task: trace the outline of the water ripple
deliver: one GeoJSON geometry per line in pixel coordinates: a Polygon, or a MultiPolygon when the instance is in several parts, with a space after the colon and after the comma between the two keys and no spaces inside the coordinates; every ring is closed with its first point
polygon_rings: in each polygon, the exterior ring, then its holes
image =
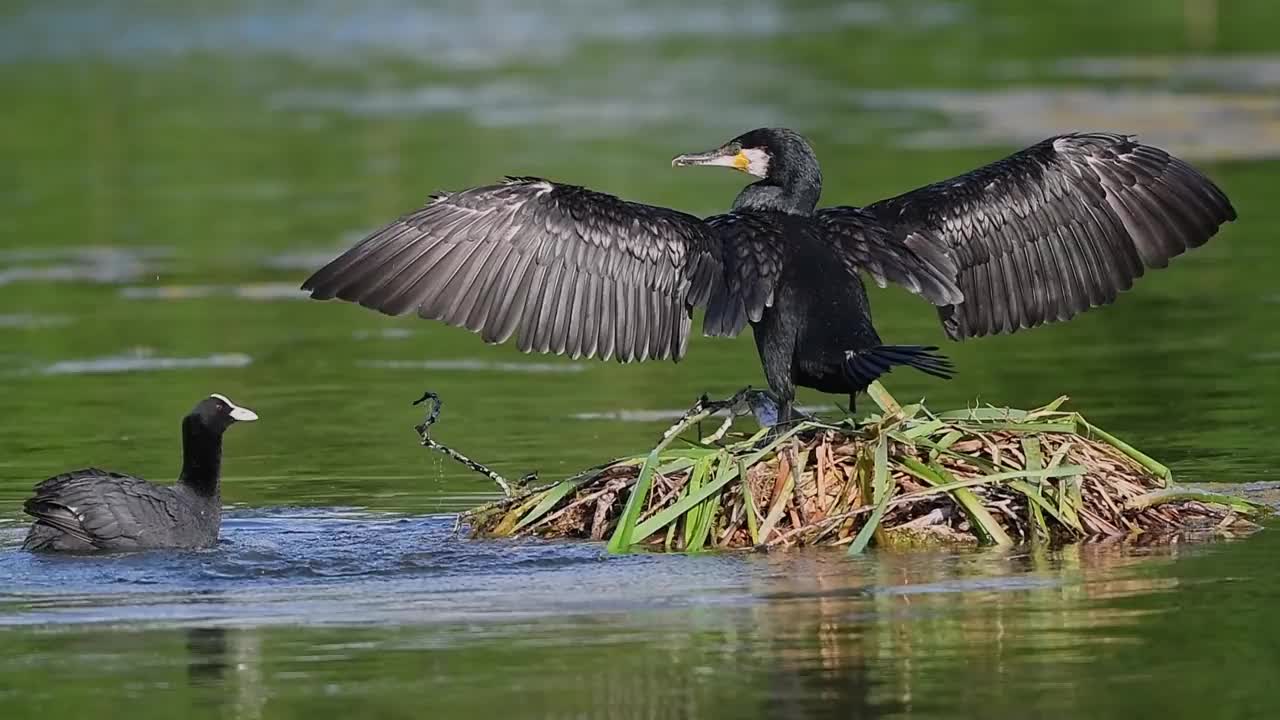
{"type": "Polygon", "coordinates": [[[815,32],[843,27],[885,26],[930,28],[960,22],[966,15],[964,4],[929,0],[893,4],[879,0],[854,0],[837,9],[793,7],[775,0],[715,0],[699,3],[662,0],[652,3],[635,0],[560,0],[533,5],[515,0],[421,5],[407,0],[375,0],[358,4],[334,0],[308,0],[276,7],[234,3],[196,7],[147,4],[143,12],[126,5],[41,2],[10,15],[0,29],[0,63],[37,58],[71,59],[97,55],[126,59],[201,52],[224,53],[240,56],[250,53],[284,54],[339,63],[358,62],[361,57],[393,55],[432,65],[464,69],[491,68],[517,60],[554,61],[591,42],[640,43],[675,37],[712,36],[740,39],[815,32]]]}
{"type": "Polygon", "coordinates": [[[248,283],[236,285],[178,285],[156,286],[128,286],[120,289],[119,294],[126,299],[141,300],[174,300],[222,297],[260,301],[289,300],[307,299],[310,295],[303,291],[294,283],[248,283]]]}
{"type": "Polygon", "coordinates": [[[360,362],[359,366],[368,368],[387,369],[437,370],[479,372],[524,373],[534,374],[579,373],[588,370],[586,363],[574,363],[503,362],[474,359],[452,359],[450,360],[427,360],[423,361],[405,360],[373,360],[360,362]]]}
{"type": "Polygon", "coordinates": [[[252,361],[251,356],[241,353],[216,353],[205,356],[187,357],[168,357],[152,355],[147,349],[128,354],[105,356],[87,359],[58,361],[45,366],[39,370],[42,375],[73,375],[134,372],[199,368],[239,368],[248,366],[252,361]]]}
{"type": "Polygon", "coordinates": [[[0,268],[0,287],[17,282],[72,282],[119,283],[135,280],[158,271],[157,260],[168,256],[169,250],[162,248],[135,248],[81,247],[55,250],[22,249],[0,252],[0,262],[8,266],[0,268]]]}
{"type": "MultiPolygon", "coordinates": [[[[749,553],[609,556],[600,543],[523,540],[469,540],[454,533],[454,516],[395,516],[336,509],[275,508],[228,512],[218,546],[201,552],[150,552],[89,556],[34,555],[16,550],[22,531],[17,527],[0,530],[0,576],[12,579],[0,589],[0,625],[115,623],[169,626],[216,625],[448,623],[553,618],[583,613],[625,616],[639,610],[726,608],[763,602],[804,603],[843,598],[850,602],[873,602],[877,596],[1014,593],[1056,588],[1065,580],[1060,574],[1026,573],[1017,555],[993,552],[887,555],[874,560],[850,560],[840,552],[749,553]]],[[[1117,547],[1111,553],[1077,550],[1066,566],[1073,575],[1085,566],[1122,567],[1138,560],[1117,547]]],[[[1129,580],[1114,592],[1142,592],[1153,588],[1150,582],[1129,580]]]]}
{"type": "Polygon", "coordinates": [[[1249,159],[1280,157],[1280,99],[1273,94],[1238,94],[1176,93],[1162,90],[1023,88],[991,91],[946,90],[863,91],[855,94],[855,102],[870,110],[920,110],[919,126],[906,128],[899,142],[908,147],[947,148],[970,146],[997,147],[1035,143],[1051,135],[1088,129],[1116,131],[1139,135],[1141,139],[1192,160],[1249,159]],[[950,120],[950,128],[927,127],[933,113],[941,113],[950,120]]]}

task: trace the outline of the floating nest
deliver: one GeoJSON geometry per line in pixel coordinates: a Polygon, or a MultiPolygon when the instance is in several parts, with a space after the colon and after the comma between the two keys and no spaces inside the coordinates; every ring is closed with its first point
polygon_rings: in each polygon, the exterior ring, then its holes
{"type": "Polygon", "coordinates": [[[805,421],[770,439],[763,430],[751,436],[725,435],[733,414],[711,438],[682,437],[710,415],[736,404],[701,401],[665,433],[658,445],[646,455],[614,460],[553,484],[534,486],[532,476],[514,487],[487,468],[428,438],[427,429],[439,412],[438,398],[432,416],[419,429],[424,444],[447,453],[499,482],[508,496],[462,515],[477,536],[607,540],[611,551],[642,549],[677,551],[843,545],[854,554],[870,546],[1001,545],[1042,541],[1056,544],[1105,539],[1160,541],[1249,533],[1259,527],[1253,521],[1268,510],[1263,505],[1227,495],[1172,487],[1168,468],[1062,406],[1065,397],[1034,411],[989,407],[934,413],[922,404],[901,406],[877,384],[869,392],[882,411],[862,421],[805,421]]]}

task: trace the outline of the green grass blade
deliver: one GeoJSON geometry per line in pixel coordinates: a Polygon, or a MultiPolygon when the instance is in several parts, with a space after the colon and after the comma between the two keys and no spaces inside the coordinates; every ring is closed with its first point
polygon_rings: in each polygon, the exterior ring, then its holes
{"type": "MultiPolygon", "coordinates": [[[[1050,539],[1049,529],[1040,507],[1034,502],[1028,502],[1029,527],[1032,531],[1032,541],[1039,539],[1046,540],[1050,539]]],[[[1021,438],[1025,459],[1025,466],[1028,471],[1037,471],[1042,469],[1041,448],[1039,438],[1035,436],[1021,438]]],[[[1037,481],[1032,481],[1027,484],[1033,486],[1039,490],[1043,486],[1037,481]]]]}
{"type": "Polygon", "coordinates": [[[671,452],[665,452],[660,459],[664,461],[663,464],[658,467],[656,472],[661,475],[668,475],[683,471],[693,466],[697,460],[690,457],[682,457],[678,456],[673,459],[666,459],[671,456],[671,452]]]}
{"type": "Polygon", "coordinates": [[[871,538],[877,529],[887,509],[892,492],[888,492],[876,505],[866,522],[855,537],[848,550],[848,555],[856,555],[864,552],[871,538]]]}
{"type": "Polygon", "coordinates": [[[901,413],[903,423],[911,421],[922,411],[923,406],[920,402],[901,406],[901,413]]]}
{"type": "MultiPolygon", "coordinates": [[[[1029,526],[1031,533],[1031,539],[1033,543],[1039,541],[1048,541],[1051,537],[1048,525],[1044,517],[1044,513],[1041,509],[1041,504],[1035,501],[1028,501],[1029,526]]],[[[1011,488],[1015,483],[1011,483],[1011,488]]],[[[1029,488],[1033,486],[1025,485],[1029,488]]]]}
{"type": "Polygon", "coordinates": [[[1025,465],[1026,469],[1030,471],[1035,471],[1043,469],[1043,463],[1041,449],[1041,444],[1038,437],[1028,437],[1022,438],[1022,446],[1026,460],[1025,465]]]}
{"type": "Polygon", "coordinates": [[[741,484],[748,527],[749,532],[753,546],[758,546],[760,542],[758,513],[743,462],[739,459],[738,466],[738,473],[742,480],[741,484]]]}
{"type": "Polygon", "coordinates": [[[855,555],[863,552],[877,529],[887,509],[893,489],[890,484],[891,478],[888,461],[888,435],[883,433],[879,436],[874,452],[873,480],[872,484],[875,504],[873,511],[850,545],[848,554],[855,555]]]}
{"type": "Polygon", "coordinates": [[[1172,475],[1169,468],[1143,453],[1129,444],[1093,425],[1083,418],[1077,415],[1078,423],[1084,430],[1082,434],[1102,440],[1126,455],[1143,467],[1153,473],[1163,481],[1163,487],[1167,487],[1172,481],[1172,475]]]}
{"type": "Polygon", "coordinates": [[[1242,514],[1253,516],[1270,514],[1274,511],[1267,505],[1228,495],[1208,491],[1185,488],[1173,488],[1149,492],[1129,499],[1124,504],[1125,510],[1139,510],[1171,502],[1188,501],[1196,501],[1207,504],[1213,504],[1228,507],[1242,514]]]}
{"type": "Polygon", "coordinates": [[[1063,443],[1054,454],[1047,465],[1048,468],[1055,468],[1062,462],[1073,445],[1072,441],[1068,441],[1063,443]]]}
{"type": "Polygon", "coordinates": [[[687,552],[698,552],[704,548],[711,529],[714,524],[715,518],[721,508],[721,501],[722,493],[716,493],[703,502],[701,513],[690,542],[686,546],[687,552]]]}
{"type": "Polygon", "coordinates": [[[539,501],[539,495],[535,494],[519,504],[505,514],[502,520],[495,526],[491,532],[494,535],[500,537],[506,537],[511,535],[520,519],[524,517],[526,512],[536,505],[539,501]]]}
{"type": "Polygon", "coordinates": [[[632,535],[632,544],[642,542],[654,533],[682,516],[695,506],[717,492],[731,481],[738,476],[738,469],[730,466],[730,470],[722,475],[718,475],[712,482],[704,484],[697,492],[692,492],[669,507],[665,508],[634,528],[632,535]]]}
{"type": "MultiPolygon", "coordinates": [[[[1059,510],[1070,522],[1073,526],[1082,527],[1078,515],[1083,508],[1083,499],[1081,489],[1081,480],[1078,476],[1059,479],[1059,510]]],[[[1058,467],[1064,460],[1073,446],[1073,442],[1067,441],[1062,444],[1054,454],[1047,465],[1050,469],[1058,467]]]]}
{"type": "Polygon", "coordinates": [[[1027,415],[1028,419],[1054,414],[1061,414],[1058,409],[1069,399],[1067,395],[1062,395],[1043,407],[1030,411],[1027,415]]]}
{"type": "Polygon", "coordinates": [[[1026,420],[1028,414],[1026,411],[1012,408],[978,407],[937,413],[936,417],[946,420],[999,421],[1020,422],[1026,420]]]}
{"type": "MultiPolygon", "coordinates": [[[[984,542],[1001,546],[1010,546],[1014,543],[1000,524],[982,504],[975,494],[967,488],[958,488],[951,491],[952,497],[968,516],[984,542]]],[[[956,481],[950,472],[938,465],[926,466],[915,458],[907,457],[901,462],[904,469],[933,486],[942,486],[956,481]]]]}
{"type": "Polygon", "coordinates": [[[899,435],[909,441],[934,434],[943,428],[947,426],[946,422],[940,419],[933,419],[919,424],[906,430],[900,431],[899,435]]]}
{"type": "Polygon", "coordinates": [[[888,435],[882,434],[877,441],[873,456],[874,467],[873,474],[873,490],[875,502],[879,503],[883,495],[887,493],[890,478],[888,458],[888,435]]]}
{"type": "Polygon", "coordinates": [[[868,396],[884,413],[889,414],[895,413],[901,411],[901,406],[883,386],[878,380],[872,382],[865,391],[868,396]]]}
{"type": "MultiPolygon", "coordinates": [[[[929,458],[930,462],[934,461],[940,453],[948,451],[950,447],[964,436],[964,432],[953,429],[945,434],[940,440],[935,443],[930,443],[929,458]]],[[[921,441],[924,438],[916,438],[921,441]]]]}
{"type": "Polygon", "coordinates": [[[654,474],[658,464],[658,455],[662,444],[652,450],[642,467],[636,482],[632,487],[622,515],[615,530],[608,543],[607,548],[610,553],[619,553],[627,550],[638,541],[634,536],[637,521],[647,499],[654,474]]]}
{"type": "Polygon", "coordinates": [[[522,519],[512,531],[517,532],[536,522],[548,513],[562,500],[581,485],[585,480],[564,480],[543,493],[541,501],[528,513],[524,515],[522,519]]]}
{"type": "MultiPolygon", "coordinates": [[[[608,551],[614,553],[625,552],[639,540],[635,540],[634,534],[639,517],[647,500],[655,471],[659,463],[660,456],[667,446],[683,432],[709,415],[709,411],[704,411],[684,418],[680,423],[668,430],[646,458],[636,482],[632,488],[622,515],[607,545],[608,551]]],[[[680,458],[677,462],[693,462],[687,458],[680,458]]]]}
{"type": "Polygon", "coordinates": [[[1006,431],[1022,433],[1076,433],[1078,428],[1075,423],[1066,421],[1058,422],[1031,422],[1011,421],[1003,420],[998,420],[974,422],[963,421],[952,423],[961,428],[981,432],[1006,431]]]}
{"type": "Polygon", "coordinates": [[[957,488],[972,487],[1009,481],[1029,477],[1043,478],[1052,477],[1062,477],[1085,474],[1086,467],[1068,465],[1052,469],[1033,472],[1020,470],[990,474],[978,477],[955,481],[947,484],[915,491],[899,496],[900,500],[906,501],[941,493],[947,493],[957,488]]]}
{"type": "Polygon", "coordinates": [[[715,447],[698,446],[686,446],[669,448],[664,452],[664,456],[674,458],[687,458],[691,460],[696,460],[710,455],[714,455],[719,449],[715,447]]]}
{"type": "Polygon", "coordinates": [[[1048,533],[1048,528],[1043,516],[1044,511],[1048,513],[1062,524],[1075,530],[1082,535],[1084,531],[1077,519],[1067,517],[1058,511],[1056,507],[1045,498],[1036,486],[1021,480],[1013,480],[1008,483],[1009,488],[1022,493],[1028,497],[1031,505],[1037,509],[1033,515],[1037,520],[1037,527],[1042,531],[1048,533]]]}
{"type": "MultiPolygon", "coordinates": [[[[682,491],[682,497],[697,491],[702,485],[711,468],[713,457],[697,462],[690,474],[689,479],[682,491]]],[[[687,550],[693,541],[697,528],[701,523],[704,510],[704,502],[693,506],[684,517],[684,546],[687,550]]]]}

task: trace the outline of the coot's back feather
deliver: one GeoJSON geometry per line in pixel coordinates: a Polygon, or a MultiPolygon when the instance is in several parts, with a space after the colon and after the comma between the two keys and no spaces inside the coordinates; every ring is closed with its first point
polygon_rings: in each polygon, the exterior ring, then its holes
{"type": "Polygon", "coordinates": [[[86,468],[50,478],[35,487],[35,496],[24,502],[24,510],[40,523],[53,527],[78,542],[94,548],[126,550],[142,548],[156,542],[178,542],[189,533],[183,533],[183,521],[193,507],[172,488],[155,485],[137,477],[95,468],[86,468]]]}

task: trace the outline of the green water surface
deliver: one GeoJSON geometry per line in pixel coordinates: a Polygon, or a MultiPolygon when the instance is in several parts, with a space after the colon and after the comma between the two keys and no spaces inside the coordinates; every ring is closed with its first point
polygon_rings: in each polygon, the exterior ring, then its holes
{"type": "Polygon", "coordinates": [[[824,165],[825,203],[865,203],[958,173],[1060,130],[1129,131],[1192,160],[1231,195],[1241,218],[1206,246],[1143,279],[1115,305],[1060,326],[961,344],[947,343],[930,306],[900,289],[872,290],[877,326],[887,342],[944,345],[961,373],[951,383],[900,371],[886,383],[897,396],[952,408],[976,401],[1031,407],[1066,393],[1089,418],[1170,464],[1180,481],[1276,480],[1280,363],[1277,175],[1280,171],[1280,6],[1266,0],[855,1],[347,2],[332,0],[196,3],[11,0],[0,9],[0,717],[779,717],[1273,717],[1280,664],[1275,533],[1207,547],[917,554],[847,560],[840,554],[606,559],[600,549],[469,543],[450,536],[442,515],[492,497],[492,487],[416,445],[411,401],[430,388],[446,401],[437,437],[513,476],[535,469],[547,478],[650,446],[664,420],[629,420],[763,382],[751,339],[694,339],[684,362],[630,366],[523,355],[453,327],[303,299],[295,288],[313,268],[435,191],[531,173],[701,214],[724,210],[744,181],[735,173],[669,168],[673,154],[712,147],[753,126],[786,124],[808,135],[824,165]],[[20,554],[22,498],[44,476],[92,464],[168,481],[177,471],[177,419],[209,392],[223,392],[263,417],[228,434],[224,500],[234,508],[220,555],[180,559],[36,560],[20,554]]]}

